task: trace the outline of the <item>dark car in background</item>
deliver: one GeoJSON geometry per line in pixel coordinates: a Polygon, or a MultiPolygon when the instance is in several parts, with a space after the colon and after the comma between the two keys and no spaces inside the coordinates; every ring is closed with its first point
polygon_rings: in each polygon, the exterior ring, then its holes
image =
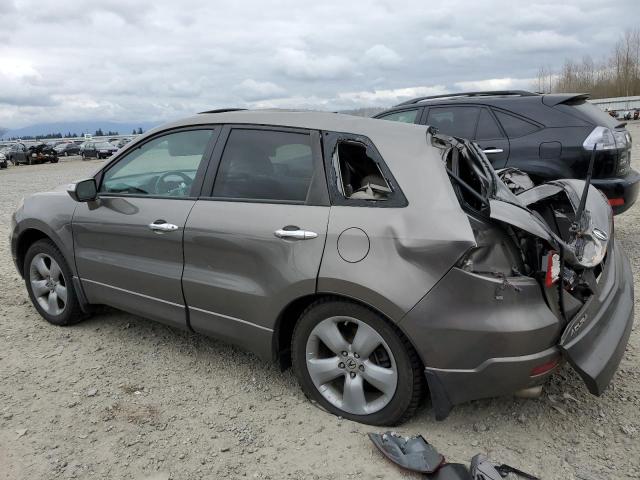
{"type": "Polygon", "coordinates": [[[527,173],[536,184],[560,178],[585,179],[592,150],[597,149],[592,184],[606,194],[615,214],[628,210],[636,200],[640,183],[640,174],[630,167],[632,139],[624,124],[587,101],[588,94],[539,94],[523,91],[488,91],[463,93],[415,98],[376,115],[375,118],[429,125],[442,133],[471,139],[479,144],[496,169],[514,167],[527,173]]]}
{"type": "Polygon", "coordinates": [[[68,142],[70,143],[63,143],[59,144],[54,148],[59,156],[63,156],[78,155],[80,154],[80,146],[74,143],[68,142]]]}
{"type": "Polygon", "coordinates": [[[6,154],[7,159],[15,165],[24,164],[28,164],[29,165],[48,162],[53,163],[58,163],[58,157],[56,152],[53,148],[42,142],[29,144],[19,143],[12,144],[6,154]]]}
{"type": "Polygon", "coordinates": [[[94,157],[98,159],[108,158],[119,149],[117,147],[105,141],[96,142],[90,141],[91,142],[86,142],[81,150],[81,154],[83,159],[90,158],[94,157]]]}

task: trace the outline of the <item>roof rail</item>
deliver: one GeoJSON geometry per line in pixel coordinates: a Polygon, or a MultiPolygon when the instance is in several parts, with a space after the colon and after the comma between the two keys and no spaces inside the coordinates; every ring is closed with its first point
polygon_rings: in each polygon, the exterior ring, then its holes
{"type": "Polygon", "coordinates": [[[199,114],[207,114],[220,113],[237,111],[248,110],[244,108],[220,108],[222,109],[217,109],[206,111],[199,112],[199,114]]]}
{"type": "Polygon", "coordinates": [[[537,96],[538,94],[523,90],[501,90],[497,91],[490,91],[468,92],[453,93],[431,96],[418,97],[401,103],[394,106],[399,106],[415,104],[425,100],[452,98],[466,98],[473,97],[496,96],[537,96]]]}

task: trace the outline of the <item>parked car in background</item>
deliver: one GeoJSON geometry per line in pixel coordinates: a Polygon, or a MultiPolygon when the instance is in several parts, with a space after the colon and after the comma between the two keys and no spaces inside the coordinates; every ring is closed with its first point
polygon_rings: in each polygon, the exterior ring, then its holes
{"type": "Polygon", "coordinates": [[[58,163],[58,157],[57,153],[55,149],[42,142],[37,142],[33,144],[27,145],[27,156],[28,160],[27,162],[29,165],[34,164],[39,164],[47,162],[54,163],[58,163]]]}
{"type": "Polygon", "coordinates": [[[19,142],[10,146],[6,154],[7,159],[15,165],[24,164],[28,164],[28,165],[47,162],[56,163],[58,162],[58,158],[54,149],[41,142],[27,144],[19,142]]]}
{"type": "Polygon", "coordinates": [[[636,201],[640,184],[640,174],[630,167],[632,139],[622,123],[617,121],[589,102],[587,94],[539,94],[523,91],[494,91],[462,93],[417,98],[402,103],[375,116],[374,118],[429,125],[442,133],[471,139],[479,144],[496,169],[515,167],[527,173],[536,184],[560,178],[585,178],[592,150],[597,149],[592,183],[606,195],[615,213],[625,212],[636,201]]]}
{"type": "Polygon", "coordinates": [[[629,262],[615,236],[612,213],[604,196],[581,180],[558,180],[522,191],[527,175],[507,171],[509,186],[494,172],[485,154],[470,141],[437,134],[430,128],[322,112],[264,111],[205,113],[142,135],[102,166],[94,176],[59,191],[28,196],[11,218],[11,253],[36,311],[52,325],[69,325],[84,319],[95,305],[106,304],[178,327],[221,338],[256,352],[262,360],[291,364],[304,392],[327,411],[355,421],[379,425],[399,424],[419,407],[427,382],[437,418],[445,418],[454,405],[474,399],[537,389],[562,361],[567,360],[584,380],[590,392],[599,396],[611,381],[625,350],[633,322],[633,279],[629,262]]]}
{"type": "Polygon", "coordinates": [[[0,168],[4,169],[8,167],[8,160],[6,154],[6,150],[7,152],[8,148],[0,148],[0,168]]]}
{"type": "Polygon", "coordinates": [[[81,154],[83,159],[94,157],[98,159],[111,157],[110,156],[118,150],[118,148],[111,144],[107,142],[86,142],[81,150],[81,154]]]}
{"type": "Polygon", "coordinates": [[[119,139],[112,142],[111,143],[119,149],[120,148],[127,144],[132,140],[128,138],[121,138],[123,139],[119,139]]]}
{"type": "Polygon", "coordinates": [[[55,149],[59,157],[60,156],[65,156],[76,155],[80,154],[80,148],[77,144],[69,142],[70,143],[63,143],[56,146],[55,149]]]}

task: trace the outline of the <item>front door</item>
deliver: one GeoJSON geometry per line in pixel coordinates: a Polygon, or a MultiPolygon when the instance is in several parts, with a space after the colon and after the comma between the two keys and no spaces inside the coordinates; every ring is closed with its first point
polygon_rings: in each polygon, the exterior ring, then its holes
{"type": "Polygon", "coordinates": [[[199,192],[216,133],[213,129],[193,129],[176,131],[154,137],[108,165],[99,177],[99,195],[96,201],[78,205],[73,218],[74,245],[77,270],[88,300],[92,303],[109,305],[180,327],[186,327],[186,314],[181,287],[183,260],[182,237],[185,224],[199,192]]]}
{"type": "Polygon", "coordinates": [[[187,222],[184,239],[185,267],[183,277],[183,288],[189,311],[190,325],[194,330],[230,341],[256,352],[263,358],[271,358],[272,335],[277,317],[291,301],[316,292],[316,280],[322,257],[330,209],[323,167],[318,133],[297,129],[239,126],[224,128],[211,165],[219,165],[216,176],[208,179],[209,187],[202,189],[210,194],[196,203],[187,222]]]}

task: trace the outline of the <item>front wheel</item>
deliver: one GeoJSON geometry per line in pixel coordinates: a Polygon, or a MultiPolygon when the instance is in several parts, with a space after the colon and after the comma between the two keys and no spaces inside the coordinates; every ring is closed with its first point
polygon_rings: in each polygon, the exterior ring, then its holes
{"type": "Polygon", "coordinates": [[[52,324],[61,326],[75,324],[85,318],[80,306],[72,281],[72,273],[59,249],[49,240],[38,240],[28,250],[25,258],[24,271],[25,283],[31,300],[35,308],[45,320],[52,324]]]}
{"type": "Polygon", "coordinates": [[[421,364],[415,351],[404,335],[377,313],[361,305],[347,301],[330,299],[317,301],[304,312],[295,328],[292,343],[292,362],[295,373],[305,394],[331,413],[355,421],[373,425],[396,425],[411,417],[419,405],[424,391],[424,379],[421,364]]]}

